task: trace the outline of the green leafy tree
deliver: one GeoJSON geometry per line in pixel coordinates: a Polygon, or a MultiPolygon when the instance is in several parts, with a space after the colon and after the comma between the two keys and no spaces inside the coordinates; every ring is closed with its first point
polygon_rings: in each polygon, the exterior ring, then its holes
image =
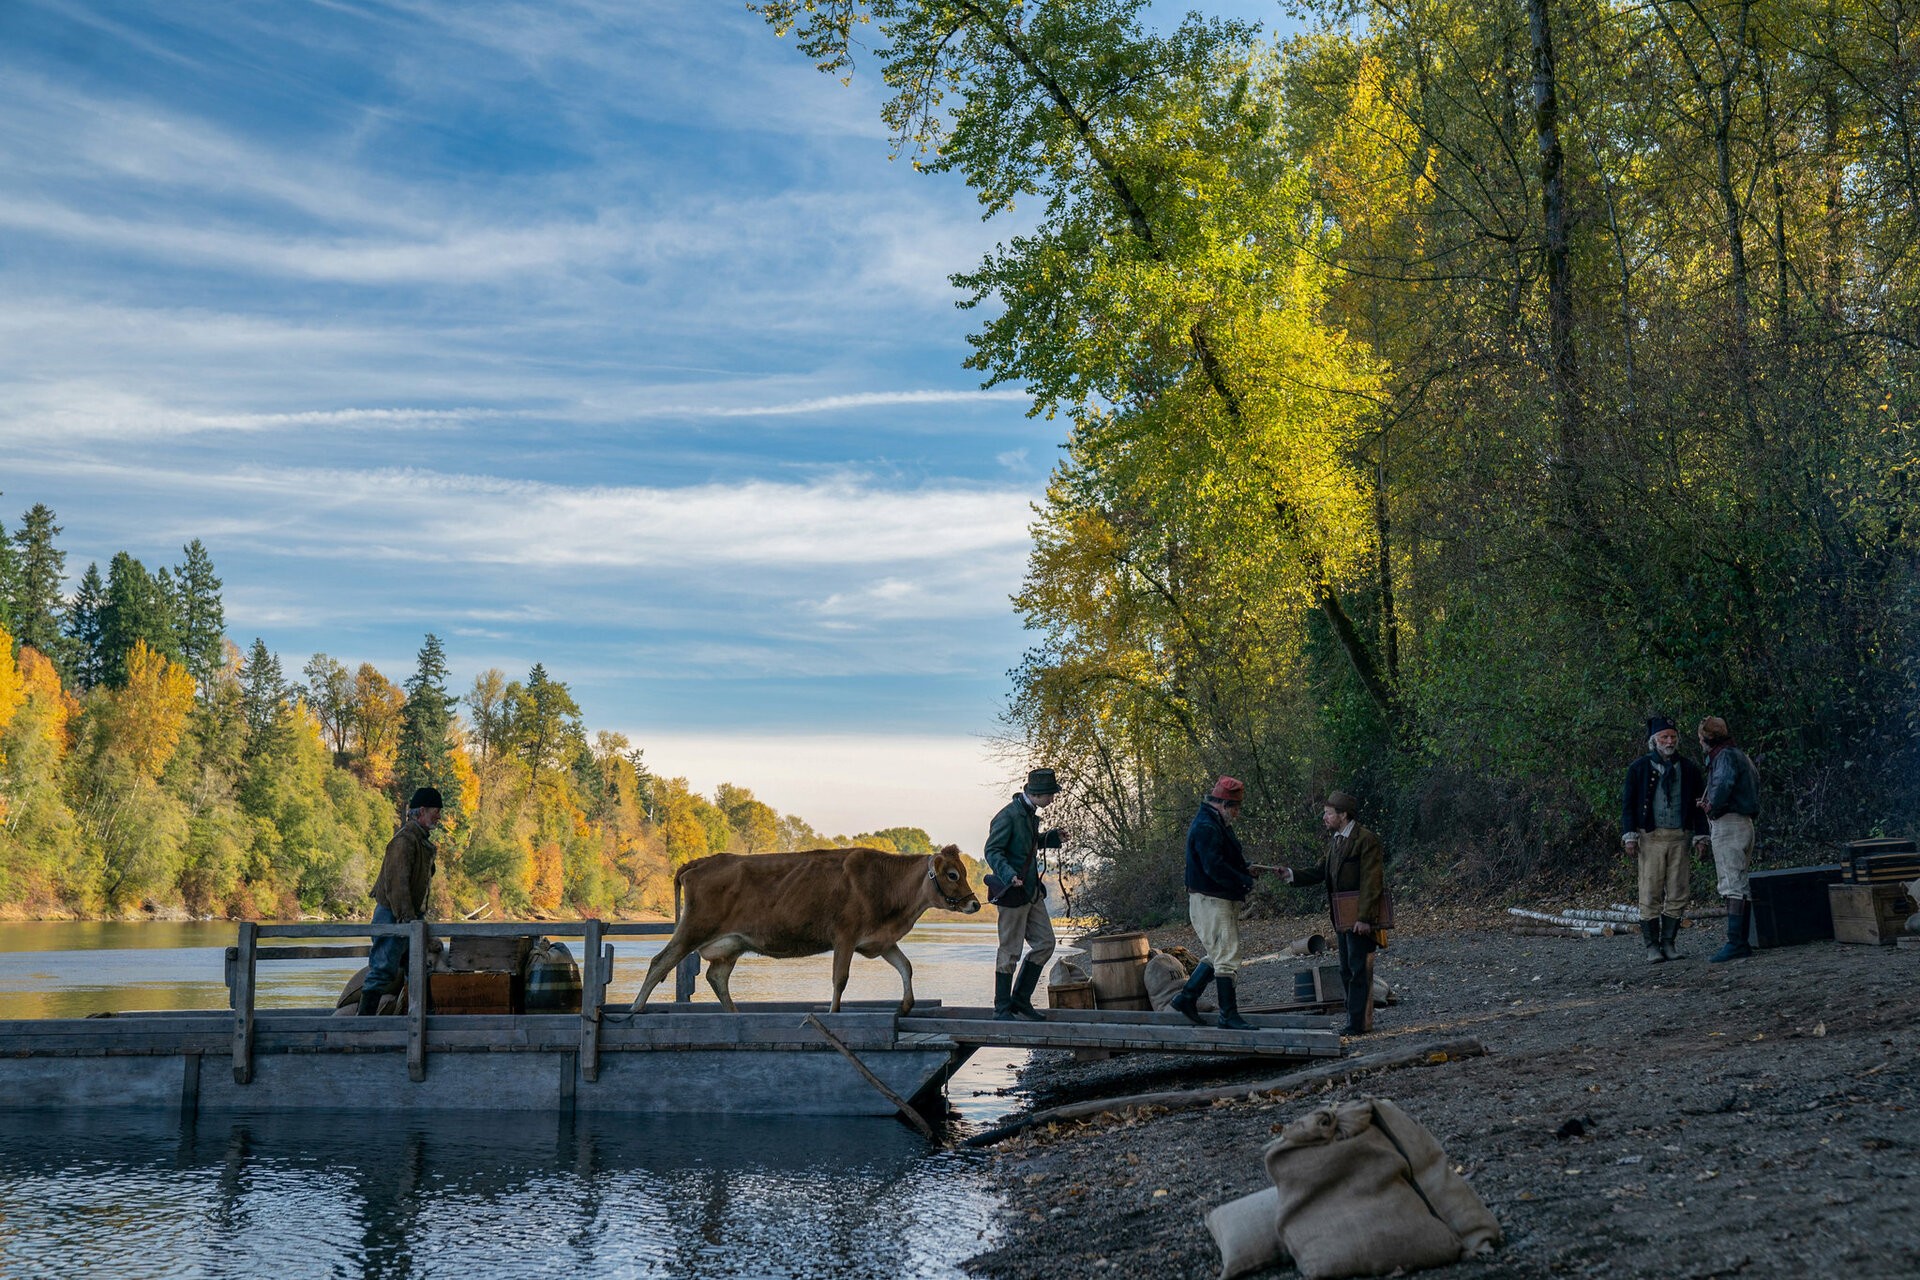
{"type": "Polygon", "coordinates": [[[317,720],[324,740],[333,754],[335,762],[344,765],[350,756],[349,745],[353,737],[354,685],[352,672],[341,662],[324,653],[315,653],[302,670],[306,680],[303,691],[307,707],[317,720]]]}

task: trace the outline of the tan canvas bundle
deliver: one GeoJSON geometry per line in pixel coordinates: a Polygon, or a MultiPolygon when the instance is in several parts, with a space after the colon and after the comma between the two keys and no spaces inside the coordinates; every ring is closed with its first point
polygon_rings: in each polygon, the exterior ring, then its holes
{"type": "Polygon", "coordinates": [[[1264,1153],[1273,1188],[1214,1209],[1206,1219],[1222,1251],[1224,1280],[1272,1263],[1287,1252],[1307,1280],[1376,1275],[1448,1264],[1492,1248],[1501,1239],[1499,1226],[1473,1189],[1452,1170],[1433,1135],[1389,1100],[1368,1099],[1315,1110],[1287,1127],[1264,1153]]]}

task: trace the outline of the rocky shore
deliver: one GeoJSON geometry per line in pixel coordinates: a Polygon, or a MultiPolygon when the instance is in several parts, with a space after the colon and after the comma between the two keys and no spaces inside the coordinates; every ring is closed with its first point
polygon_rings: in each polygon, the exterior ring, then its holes
{"type": "MultiPolygon", "coordinates": [[[[1009,1206],[1002,1245],[965,1262],[969,1274],[1018,1280],[1120,1275],[1137,1278],[1214,1276],[1219,1261],[1201,1217],[1209,1208],[1265,1186],[1261,1150],[1283,1124],[1328,1101],[1373,1095],[1393,1098],[1431,1130],[1503,1224],[1507,1242],[1492,1258],[1433,1273],[1517,1278],[1552,1275],[1909,1278],[1920,1271],[1920,950],[1824,943],[1767,951],[1731,965],[1705,963],[1720,937],[1710,920],[1682,932],[1683,961],[1649,966],[1636,939],[1517,938],[1491,913],[1397,932],[1377,967],[1401,1001],[1377,1013],[1375,1034],[1349,1043],[1354,1054],[1472,1035],[1488,1055],[1402,1069],[1301,1092],[1255,1095],[1182,1111],[1131,1111],[1031,1130],[992,1149],[1009,1206]]],[[[1085,1098],[1261,1081],[1283,1073],[1272,1065],[1134,1055],[1089,1064],[1046,1053],[1023,1073],[1021,1085],[1034,1108],[1085,1098]]],[[[1285,1002],[1300,962],[1274,958],[1242,970],[1243,1005],[1285,1002]]],[[[1316,916],[1251,922],[1243,951],[1257,957],[1325,924],[1316,916]]],[[[1193,944],[1186,929],[1156,932],[1154,945],[1193,944]]],[[[1295,1275],[1287,1265],[1260,1275],[1295,1275]]]]}

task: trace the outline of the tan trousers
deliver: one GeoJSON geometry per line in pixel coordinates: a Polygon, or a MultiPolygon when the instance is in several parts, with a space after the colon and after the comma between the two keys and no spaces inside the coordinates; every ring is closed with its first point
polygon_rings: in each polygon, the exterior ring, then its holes
{"type": "Polygon", "coordinates": [[[1027,960],[1042,967],[1055,949],[1056,941],[1046,902],[1043,897],[1017,908],[998,908],[998,948],[996,956],[996,971],[1012,975],[1020,965],[1023,947],[1027,948],[1027,960]]]}
{"type": "Polygon", "coordinates": [[[1749,869],[1755,837],[1754,821],[1751,816],[1730,813],[1710,821],[1710,841],[1716,869],[1718,893],[1724,898],[1749,898],[1749,869]]]}
{"type": "Polygon", "coordinates": [[[1642,920],[1653,920],[1662,915],[1682,917],[1689,901],[1691,869],[1689,851],[1690,835],[1683,829],[1660,829],[1640,833],[1638,844],[1638,873],[1639,915],[1642,920]]]}
{"type": "Polygon", "coordinates": [[[1190,921],[1217,977],[1233,977],[1237,972],[1240,950],[1238,922],[1241,903],[1190,892],[1189,897],[1190,921]]]}

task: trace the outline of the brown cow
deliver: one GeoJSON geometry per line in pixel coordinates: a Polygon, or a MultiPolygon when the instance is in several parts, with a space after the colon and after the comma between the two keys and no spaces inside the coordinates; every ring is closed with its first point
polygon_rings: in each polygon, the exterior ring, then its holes
{"type": "Polygon", "coordinates": [[[838,1012],[853,953],[886,959],[903,979],[902,1015],[913,1008],[912,967],[897,944],[926,910],[938,906],[971,914],[981,910],[958,848],[950,845],[931,855],[905,856],[862,847],[760,855],[715,854],[687,864],[675,874],[677,928],[665,947],[654,957],[631,1009],[641,1011],[654,987],[688,955],[697,951],[708,962],[707,979],[725,1009],[736,1011],[727,984],[736,960],[748,950],[779,959],[834,952],[832,1010],[838,1012]]]}

